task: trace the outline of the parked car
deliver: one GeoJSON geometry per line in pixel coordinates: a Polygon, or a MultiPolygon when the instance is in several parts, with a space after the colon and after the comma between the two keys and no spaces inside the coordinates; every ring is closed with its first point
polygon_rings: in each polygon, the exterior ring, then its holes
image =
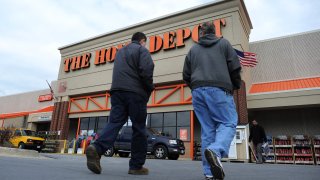
{"type": "MultiPolygon", "coordinates": [[[[185,153],[185,148],[184,144],[182,140],[161,135],[161,134],[150,128],[147,128],[147,143],[148,141],[147,152],[148,154],[152,154],[157,159],[166,159],[167,157],[172,160],[176,160],[178,159],[180,155],[184,155],[185,153]]],[[[114,147],[107,150],[104,155],[108,157],[115,155],[113,154],[117,154],[121,157],[128,157],[131,151],[131,146],[132,130],[131,126],[122,126],[124,127],[120,130],[116,140],[114,144],[114,147]]]]}
{"type": "Polygon", "coordinates": [[[18,148],[21,149],[30,149],[37,150],[39,153],[44,147],[44,143],[45,139],[38,137],[37,136],[36,132],[28,129],[19,128],[14,130],[13,137],[10,138],[9,141],[13,146],[18,148]]]}

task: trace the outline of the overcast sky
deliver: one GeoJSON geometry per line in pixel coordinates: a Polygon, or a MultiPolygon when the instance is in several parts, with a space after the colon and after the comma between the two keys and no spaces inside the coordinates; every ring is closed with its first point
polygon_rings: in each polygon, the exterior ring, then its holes
{"type": "MultiPolygon", "coordinates": [[[[90,0],[0,0],[0,96],[3,96],[48,88],[45,79],[50,82],[57,79],[60,61],[59,47],[112,31],[141,22],[171,13],[207,3],[213,1],[207,0],[90,0]]],[[[253,25],[253,29],[250,36],[250,42],[283,36],[307,31],[320,29],[320,0],[244,0],[253,25]]]]}

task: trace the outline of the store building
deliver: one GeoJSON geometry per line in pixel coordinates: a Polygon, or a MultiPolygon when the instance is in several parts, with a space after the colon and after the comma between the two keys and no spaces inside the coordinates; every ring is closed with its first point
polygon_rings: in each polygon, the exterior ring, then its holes
{"type": "Polygon", "coordinates": [[[320,53],[319,49],[320,45],[320,30],[306,32],[289,36],[255,42],[250,43],[250,51],[257,53],[259,63],[251,72],[251,77],[252,84],[247,96],[247,102],[249,115],[249,119],[255,119],[264,127],[267,134],[270,137],[269,142],[272,153],[266,156],[267,162],[273,163],[304,164],[320,164],[320,126],[320,53]]]}
{"type": "Polygon", "coordinates": [[[265,128],[267,133],[272,136],[281,135],[294,135],[298,134],[307,135],[315,135],[320,134],[320,49],[320,30],[317,30],[293,35],[250,43],[250,51],[255,52],[260,63],[251,71],[251,77],[252,85],[247,96],[247,102],[249,113],[249,119],[257,119],[265,128]]]}
{"type": "Polygon", "coordinates": [[[50,131],[50,125],[52,116],[53,108],[53,97],[49,89],[45,90],[42,90],[24,93],[13,95],[0,97],[0,102],[1,106],[0,111],[0,127],[28,128],[37,131],[50,131]]]}
{"type": "Polygon", "coordinates": [[[147,45],[155,64],[154,81],[156,88],[149,99],[147,125],[170,136],[182,139],[185,143],[186,153],[185,157],[194,158],[194,142],[200,142],[200,125],[193,111],[191,92],[182,80],[182,70],[185,57],[191,46],[197,42],[199,24],[208,21],[214,21],[217,29],[217,35],[222,36],[230,41],[234,48],[244,51],[249,51],[257,54],[258,64],[255,68],[243,67],[242,74],[243,84],[240,90],[234,93],[239,119],[236,136],[230,147],[229,159],[249,160],[248,141],[250,120],[256,119],[265,129],[267,134],[274,137],[280,135],[306,135],[311,136],[320,134],[320,30],[249,43],[249,37],[252,26],[244,4],[242,0],[218,1],[193,8],[131,26],[59,48],[61,55],[61,59],[58,80],[51,83],[56,98],[48,101],[39,102],[39,97],[51,93],[47,90],[9,96],[0,97],[0,127],[13,125],[32,128],[36,130],[43,129],[40,122],[46,121],[46,129],[60,132],[60,139],[71,139],[84,132],[100,132],[108,121],[109,112],[111,108],[109,90],[111,86],[113,63],[117,50],[129,42],[133,33],[139,31],[145,32],[148,38],[147,45]]]}
{"type": "MultiPolygon", "coordinates": [[[[171,136],[183,139],[187,148],[186,157],[192,157],[194,140],[200,142],[200,126],[193,111],[190,89],[184,83],[182,79],[182,72],[185,56],[193,44],[198,41],[198,33],[201,22],[213,21],[216,27],[217,35],[228,39],[235,48],[242,50],[249,50],[248,40],[252,25],[243,1],[239,0],[233,1],[218,1],[193,8],[131,26],[112,32],[59,48],[61,55],[61,61],[58,79],[55,85],[55,94],[58,98],[55,104],[50,130],[61,131],[61,139],[73,137],[84,131],[93,132],[99,132],[104,126],[108,120],[110,105],[110,96],[108,91],[111,86],[113,62],[118,49],[129,43],[133,33],[139,31],[144,32],[147,36],[147,46],[155,63],[154,80],[156,87],[148,103],[148,126],[171,136]]],[[[239,125],[242,134],[247,134],[248,124],[246,102],[246,88],[244,84],[242,88],[234,94],[239,114],[239,125]]],[[[246,152],[246,138],[242,138],[238,147],[234,146],[234,156],[238,156],[242,159],[248,159],[246,152]],[[237,148],[241,148],[240,143],[244,150],[239,154],[235,153],[237,148]]],[[[242,73],[246,75],[246,67],[242,73]]]]}

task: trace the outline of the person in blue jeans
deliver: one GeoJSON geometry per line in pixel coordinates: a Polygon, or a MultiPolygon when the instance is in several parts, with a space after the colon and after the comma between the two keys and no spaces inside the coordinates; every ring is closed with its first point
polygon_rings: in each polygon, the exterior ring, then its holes
{"type": "Polygon", "coordinates": [[[127,121],[129,116],[131,120],[133,132],[132,136],[131,151],[131,158],[129,162],[129,169],[128,174],[137,175],[147,175],[150,171],[143,166],[145,163],[147,151],[146,116],[147,118],[147,102],[154,88],[153,81],[153,76],[154,64],[149,52],[145,47],[147,39],[144,33],[138,32],[133,34],[131,43],[119,50],[116,55],[113,70],[112,84],[110,92],[111,94],[111,110],[108,124],[107,124],[98,138],[93,144],[89,145],[86,151],[87,162],[87,166],[89,170],[97,174],[100,174],[102,170],[100,164],[101,155],[105,153],[108,148],[112,148],[120,129],[127,121]]]}
{"type": "Polygon", "coordinates": [[[195,113],[201,125],[202,153],[203,170],[206,179],[224,179],[225,175],[221,162],[221,158],[228,155],[231,142],[235,136],[238,117],[233,97],[233,91],[240,88],[241,82],[241,78],[240,74],[241,68],[239,60],[236,53],[227,39],[216,37],[213,21],[203,23],[200,28],[199,33],[200,37],[199,42],[192,47],[186,56],[183,71],[183,79],[192,91],[192,101],[195,113]]]}

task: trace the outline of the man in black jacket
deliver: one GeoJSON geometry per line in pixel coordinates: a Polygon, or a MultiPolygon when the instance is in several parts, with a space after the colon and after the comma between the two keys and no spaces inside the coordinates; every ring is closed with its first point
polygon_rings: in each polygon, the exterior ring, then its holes
{"type": "Polygon", "coordinates": [[[257,124],[259,123],[255,120],[253,120],[252,123],[252,125],[250,129],[249,142],[253,142],[255,153],[256,151],[257,161],[255,161],[259,164],[261,164],[263,163],[262,148],[262,144],[267,141],[267,140],[264,128],[261,126],[257,124]]]}
{"type": "Polygon", "coordinates": [[[215,28],[213,22],[206,22],[201,25],[199,43],[194,45],[190,50],[186,57],[183,72],[183,78],[192,91],[192,98],[194,109],[201,126],[202,152],[203,171],[206,179],[223,179],[225,175],[223,169],[220,159],[227,156],[229,151],[230,145],[235,135],[238,118],[232,94],[234,89],[239,89],[241,84],[241,79],[240,74],[241,68],[239,60],[236,53],[227,39],[215,37],[215,28]]]}
{"type": "Polygon", "coordinates": [[[114,64],[111,91],[111,109],[109,122],[103,130],[98,139],[86,149],[87,165],[88,169],[97,174],[101,173],[100,159],[102,154],[109,148],[112,148],[119,131],[123,125],[127,122],[129,116],[131,120],[133,132],[132,136],[131,151],[131,158],[129,164],[129,174],[140,175],[148,175],[148,169],[143,167],[145,163],[147,150],[146,124],[147,108],[147,103],[151,93],[154,89],[153,80],[154,63],[149,52],[145,47],[147,38],[144,33],[138,32],[132,35],[132,42],[128,45],[124,47],[117,52],[114,64]]]}

